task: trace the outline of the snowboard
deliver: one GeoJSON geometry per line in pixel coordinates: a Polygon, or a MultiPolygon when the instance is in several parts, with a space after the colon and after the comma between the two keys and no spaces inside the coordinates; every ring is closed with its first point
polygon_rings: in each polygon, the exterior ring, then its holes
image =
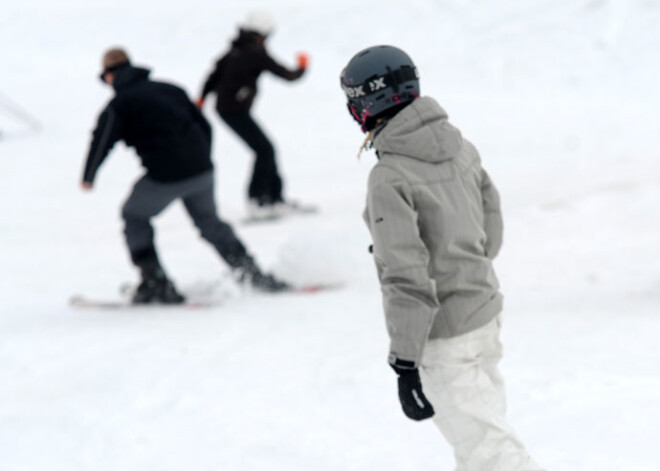
{"type": "Polygon", "coordinates": [[[202,301],[188,300],[179,304],[164,304],[160,303],[138,304],[133,304],[129,298],[105,299],[85,296],[83,295],[74,295],[69,300],[69,305],[76,308],[110,310],[146,309],[150,310],[157,309],[197,309],[217,307],[222,303],[219,301],[202,301]]]}
{"type": "MultiPolygon", "coordinates": [[[[164,304],[160,303],[138,304],[133,304],[129,296],[132,292],[130,284],[125,284],[120,287],[120,295],[122,296],[115,299],[99,298],[82,295],[74,295],[69,300],[69,305],[75,308],[88,309],[113,310],[146,309],[199,309],[219,307],[232,295],[227,295],[220,298],[216,297],[208,299],[196,299],[188,294],[182,293],[187,297],[186,301],[180,304],[164,304]]],[[[311,285],[295,287],[290,290],[276,293],[269,293],[254,291],[253,292],[264,295],[312,294],[341,288],[341,284],[311,284],[311,285]]]]}
{"type": "Polygon", "coordinates": [[[256,224],[276,221],[298,215],[311,215],[319,213],[319,207],[311,204],[306,204],[294,201],[289,201],[289,202],[278,204],[276,208],[262,213],[257,213],[251,214],[242,219],[242,224],[256,224]]]}

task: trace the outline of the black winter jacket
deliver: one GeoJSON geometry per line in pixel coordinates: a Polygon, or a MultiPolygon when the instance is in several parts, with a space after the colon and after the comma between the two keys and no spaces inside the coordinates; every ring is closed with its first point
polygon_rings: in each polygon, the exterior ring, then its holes
{"type": "Polygon", "coordinates": [[[262,71],[268,71],[284,79],[291,81],[299,78],[304,74],[304,69],[289,70],[278,63],[268,54],[263,43],[256,33],[240,30],[239,35],[232,43],[231,50],[218,60],[214,70],[209,76],[204,84],[201,96],[204,98],[213,91],[217,94],[216,110],[221,114],[249,110],[257,93],[257,80],[262,71]]]}
{"type": "Polygon", "coordinates": [[[149,177],[158,182],[174,182],[200,174],[213,168],[210,156],[211,140],[211,126],[181,88],[170,84],[148,80],[149,70],[128,65],[116,71],[113,84],[116,94],[99,116],[83,172],[83,182],[92,183],[98,169],[115,143],[120,140],[135,148],[149,177]]]}

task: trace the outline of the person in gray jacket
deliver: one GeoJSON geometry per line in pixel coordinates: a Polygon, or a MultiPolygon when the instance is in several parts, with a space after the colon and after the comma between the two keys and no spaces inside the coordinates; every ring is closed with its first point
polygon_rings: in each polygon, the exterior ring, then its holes
{"type": "Polygon", "coordinates": [[[502,300],[492,262],[501,248],[503,227],[498,192],[482,166],[477,150],[448,120],[447,114],[433,98],[420,96],[418,72],[406,52],[391,46],[374,46],[361,51],[350,60],[340,77],[350,113],[368,135],[363,146],[373,145],[379,158],[369,177],[365,220],[373,238],[373,253],[381,286],[387,327],[390,338],[389,363],[398,375],[399,397],[404,413],[414,421],[432,417],[454,450],[458,471],[537,471],[541,469],[530,457],[505,420],[505,395],[502,378],[497,367],[502,354],[500,336],[502,300]]]}

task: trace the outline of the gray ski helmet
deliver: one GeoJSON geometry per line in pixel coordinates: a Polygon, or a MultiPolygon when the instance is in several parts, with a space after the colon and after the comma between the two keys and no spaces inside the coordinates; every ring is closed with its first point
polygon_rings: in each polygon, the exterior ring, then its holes
{"type": "Polygon", "coordinates": [[[348,109],[352,117],[362,126],[362,130],[366,132],[374,126],[376,117],[390,109],[412,101],[420,95],[419,79],[416,67],[410,58],[404,51],[392,46],[381,45],[367,48],[356,54],[342,71],[340,77],[341,86],[346,96],[348,109]]]}

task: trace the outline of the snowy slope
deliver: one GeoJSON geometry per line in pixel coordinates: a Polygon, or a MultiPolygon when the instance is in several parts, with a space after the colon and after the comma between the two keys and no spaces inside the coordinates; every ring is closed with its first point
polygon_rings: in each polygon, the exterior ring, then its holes
{"type": "MultiPolygon", "coordinates": [[[[506,222],[505,247],[496,265],[506,300],[503,369],[508,385],[511,421],[536,459],[550,470],[595,471],[604,470],[657,471],[660,461],[655,448],[660,412],[660,318],[659,215],[660,96],[656,84],[660,71],[660,4],[653,0],[509,0],[443,0],[305,2],[301,0],[235,1],[112,0],[103,2],[27,0],[1,6],[0,34],[5,72],[0,80],[0,215],[0,379],[0,470],[315,470],[319,471],[452,469],[452,455],[432,423],[410,423],[398,409],[394,378],[385,361],[387,341],[367,233],[360,218],[372,153],[354,159],[363,136],[346,113],[337,75],[354,52],[376,43],[390,43],[409,51],[421,71],[423,92],[437,98],[463,133],[479,147],[485,164],[502,193],[506,222]],[[205,111],[215,128],[214,154],[221,211],[264,265],[291,278],[345,283],[342,289],[316,295],[235,296],[217,308],[192,311],[159,309],[114,313],[72,310],[66,300],[74,292],[114,297],[119,283],[136,279],[123,245],[118,209],[131,183],[141,173],[131,150],[119,145],[101,170],[93,194],[79,192],[78,182],[91,128],[110,92],[97,81],[100,54],[108,45],[125,44],[136,63],[153,67],[154,76],[182,84],[193,96],[248,9],[267,6],[274,14],[279,28],[269,41],[271,52],[289,65],[301,49],[312,55],[310,74],[294,85],[263,76],[256,115],[276,141],[289,196],[321,205],[321,215],[262,226],[240,226],[250,157],[245,147],[220,124],[209,103],[205,111]],[[43,130],[35,133],[6,110],[13,103],[38,118],[43,130]]],[[[156,220],[163,261],[181,287],[192,287],[220,280],[227,269],[198,237],[179,204],[156,220]]]]}

